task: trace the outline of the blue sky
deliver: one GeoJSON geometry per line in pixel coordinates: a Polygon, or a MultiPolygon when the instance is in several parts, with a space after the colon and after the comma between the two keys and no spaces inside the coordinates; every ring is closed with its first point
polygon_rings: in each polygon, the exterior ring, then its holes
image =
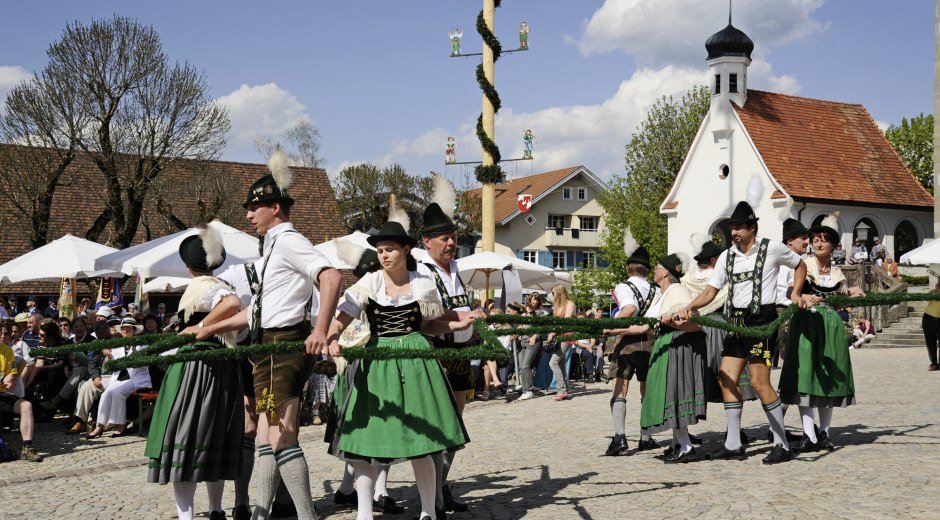
{"type": "MultiPolygon", "coordinates": [[[[261,162],[251,143],[258,134],[276,135],[304,117],[319,128],[329,173],[356,162],[400,163],[414,174],[443,170],[444,143],[448,134],[457,137],[459,160],[478,160],[479,150],[471,129],[482,100],[474,79],[475,58],[449,59],[448,29],[463,27],[465,53],[481,47],[472,26],[482,1],[471,0],[226,2],[173,0],[159,2],[93,1],[12,2],[5,5],[0,27],[0,94],[46,63],[45,48],[60,35],[66,23],[123,14],[156,27],[171,58],[189,61],[206,71],[212,95],[228,107],[234,124],[224,159],[261,162]]],[[[523,129],[532,128],[537,138],[534,162],[507,166],[510,174],[525,175],[582,163],[606,179],[623,171],[623,148],[650,104],[661,95],[678,95],[706,77],[704,40],[727,23],[727,3],[717,0],[506,0],[497,12],[497,35],[510,47],[516,46],[518,21],[525,19],[531,27],[530,52],[509,55],[497,64],[496,84],[505,105],[497,124],[497,140],[507,158],[521,155],[523,129]]],[[[751,88],[864,104],[880,124],[898,123],[903,116],[932,112],[934,2],[919,0],[896,2],[865,0],[737,0],[733,22],[756,42],[748,83],[751,88]]],[[[451,166],[445,172],[459,183],[467,172],[451,166]]]]}

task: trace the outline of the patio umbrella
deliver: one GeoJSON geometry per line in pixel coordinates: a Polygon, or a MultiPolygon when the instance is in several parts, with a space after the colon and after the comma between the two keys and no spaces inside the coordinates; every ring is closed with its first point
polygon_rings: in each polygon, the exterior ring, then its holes
{"type": "Polygon", "coordinates": [[[513,270],[518,274],[521,285],[525,288],[532,288],[538,284],[554,279],[554,272],[552,268],[519,259],[511,256],[490,252],[480,252],[456,260],[459,273],[464,283],[478,288],[482,284],[487,292],[492,285],[502,285],[503,270],[513,270]]]}
{"type": "MultiPolygon", "coordinates": [[[[178,255],[179,244],[187,237],[199,232],[198,227],[185,230],[115,252],[100,258],[94,263],[96,268],[116,271],[129,275],[136,273],[142,278],[148,278],[161,276],[188,277],[190,273],[178,255]]],[[[220,232],[226,253],[226,262],[217,270],[223,270],[230,265],[247,263],[259,258],[259,242],[257,238],[218,221],[214,221],[209,224],[220,232]]]]}
{"type": "Polygon", "coordinates": [[[63,278],[88,278],[115,274],[115,270],[96,266],[96,259],[117,251],[116,249],[71,235],[66,235],[62,237],[12,260],[0,266],[0,283],[12,283],[33,280],[59,280],[63,278]]]}
{"type": "Polygon", "coordinates": [[[156,292],[176,292],[185,289],[191,280],[191,278],[174,277],[166,276],[160,276],[149,281],[143,285],[143,292],[147,293],[156,292]]]}
{"type": "Polygon", "coordinates": [[[904,264],[914,264],[918,265],[933,264],[940,264],[940,240],[931,240],[921,246],[902,255],[898,262],[904,264]]]}

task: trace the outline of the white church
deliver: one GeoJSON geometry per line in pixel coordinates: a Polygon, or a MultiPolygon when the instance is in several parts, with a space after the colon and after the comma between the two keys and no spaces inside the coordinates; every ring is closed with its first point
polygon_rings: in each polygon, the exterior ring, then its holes
{"type": "Polygon", "coordinates": [[[694,140],[672,188],[659,210],[668,217],[668,251],[691,253],[690,235],[701,232],[720,237],[726,247],[731,241],[726,221],[738,200],[749,200],[759,218],[759,235],[780,240],[784,218],[797,218],[808,227],[819,222],[829,212],[839,210],[842,245],[848,252],[855,237],[865,240],[870,251],[874,237],[878,236],[895,259],[933,236],[933,196],[914,178],[863,105],[807,98],[748,89],[747,74],[754,43],[745,33],[733,26],[729,25],[706,40],[707,62],[711,70],[711,106],[694,140]]]}

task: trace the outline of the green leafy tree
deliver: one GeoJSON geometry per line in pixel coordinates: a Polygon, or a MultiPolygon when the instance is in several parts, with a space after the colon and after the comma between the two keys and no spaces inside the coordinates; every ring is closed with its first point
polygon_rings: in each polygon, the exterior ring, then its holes
{"type": "Polygon", "coordinates": [[[603,259],[607,261],[615,280],[625,278],[626,255],[623,250],[623,230],[628,226],[639,244],[644,245],[649,251],[653,261],[667,253],[667,219],[659,213],[659,208],[671,188],[699,128],[708,111],[711,97],[707,86],[696,86],[679,99],[663,96],[650,107],[646,118],[639,126],[626,146],[626,171],[623,177],[616,176],[610,183],[610,189],[598,198],[606,214],[607,231],[601,253],[603,259]]]}
{"type": "Polygon", "coordinates": [[[920,115],[909,119],[903,117],[900,125],[891,125],[885,132],[886,137],[893,146],[910,171],[921,183],[927,190],[933,193],[933,176],[934,172],[933,149],[934,115],[921,113],[920,115]]]}
{"type": "Polygon", "coordinates": [[[333,183],[347,229],[366,232],[373,228],[378,229],[387,220],[389,195],[395,194],[397,198],[397,204],[405,210],[411,218],[411,234],[417,237],[422,225],[423,212],[433,195],[433,179],[429,177],[411,176],[399,163],[382,168],[370,163],[364,163],[343,168],[333,183]]]}

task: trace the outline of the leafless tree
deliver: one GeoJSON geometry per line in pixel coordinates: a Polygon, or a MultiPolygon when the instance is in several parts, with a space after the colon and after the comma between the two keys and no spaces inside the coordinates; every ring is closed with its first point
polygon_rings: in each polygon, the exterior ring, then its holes
{"type": "Polygon", "coordinates": [[[254,139],[255,148],[261,157],[265,160],[270,157],[276,147],[280,144],[288,155],[292,166],[300,166],[317,168],[326,161],[319,153],[320,149],[320,134],[318,129],[306,120],[299,120],[295,126],[285,132],[280,136],[275,138],[268,135],[260,135],[254,139]]]}

